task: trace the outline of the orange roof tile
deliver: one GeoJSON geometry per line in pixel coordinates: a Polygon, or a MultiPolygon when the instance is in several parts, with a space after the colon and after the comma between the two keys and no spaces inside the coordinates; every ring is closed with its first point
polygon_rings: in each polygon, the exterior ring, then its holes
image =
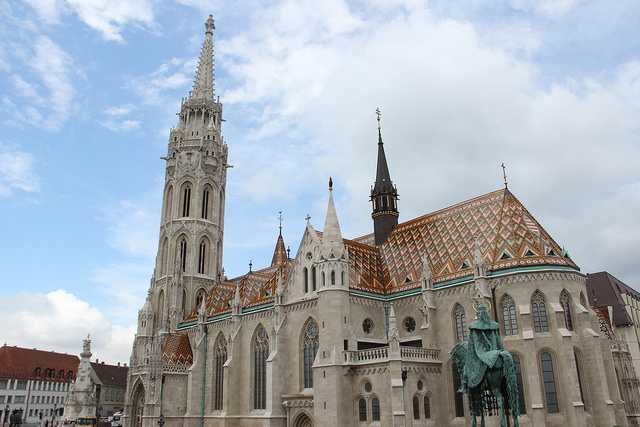
{"type": "Polygon", "coordinates": [[[193,363],[193,355],[188,335],[181,333],[173,333],[167,335],[163,343],[162,352],[162,359],[164,363],[176,363],[189,364],[193,363]]]}
{"type": "Polygon", "coordinates": [[[67,381],[75,379],[79,363],[79,359],[77,356],[49,351],[8,346],[5,344],[0,349],[0,378],[39,379],[45,379],[53,381],[67,381]],[[48,369],[53,369],[54,377],[48,377],[46,373],[48,369]],[[70,371],[72,373],[71,378],[68,377],[70,371]]]}
{"type": "Polygon", "coordinates": [[[422,266],[422,259],[426,254],[435,283],[458,278],[473,274],[473,252],[477,241],[489,272],[517,266],[538,265],[560,265],[578,268],[573,261],[562,255],[562,250],[557,244],[510,191],[501,189],[397,225],[385,243],[378,247],[369,246],[362,242],[370,241],[370,234],[351,241],[345,241],[349,249],[350,263],[357,280],[352,280],[352,287],[380,292],[391,292],[417,286],[422,266]],[[377,259],[380,265],[372,265],[377,259]]]}

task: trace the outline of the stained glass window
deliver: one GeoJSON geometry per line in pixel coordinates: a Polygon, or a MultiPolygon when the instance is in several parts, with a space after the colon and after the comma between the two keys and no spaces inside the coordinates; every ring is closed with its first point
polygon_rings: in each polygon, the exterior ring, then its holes
{"type": "Polygon", "coordinates": [[[223,334],[220,334],[216,340],[215,345],[215,355],[214,378],[214,410],[223,410],[224,385],[224,364],[227,359],[227,343],[223,334]]]}
{"type": "Polygon", "coordinates": [[[254,370],[254,409],[266,409],[266,363],[269,353],[269,338],[264,328],[260,325],[255,335],[253,348],[254,370]]]}
{"type": "Polygon", "coordinates": [[[541,353],[540,358],[546,404],[548,413],[555,413],[559,412],[559,407],[557,393],[554,370],[552,355],[547,351],[541,353]]]}
{"type": "Polygon", "coordinates": [[[312,366],[319,346],[318,327],[317,323],[313,319],[309,319],[304,326],[303,349],[303,366],[304,388],[313,388],[313,371],[312,366]]]}
{"type": "Polygon", "coordinates": [[[505,295],[502,300],[503,327],[505,335],[518,335],[518,326],[516,308],[513,298],[509,295],[505,295]]]}
{"type": "Polygon", "coordinates": [[[545,300],[544,296],[540,291],[536,291],[533,295],[531,301],[531,310],[533,318],[534,328],[535,332],[548,332],[549,330],[548,314],[547,313],[545,300]]]}
{"type": "Polygon", "coordinates": [[[464,308],[460,304],[456,304],[454,308],[454,312],[453,313],[454,317],[456,340],[459,341],[464,341],[467,336],[465,314],[464,308]]]}
{"type": "Polygon", "coordinates": [[[566,329],[573,331],[574,327],[573,327],[571,303],[571,298],[569,294],[566,290],[563,290],[560,295],[560,303],[563,309],[563,312],[566,329]]]}

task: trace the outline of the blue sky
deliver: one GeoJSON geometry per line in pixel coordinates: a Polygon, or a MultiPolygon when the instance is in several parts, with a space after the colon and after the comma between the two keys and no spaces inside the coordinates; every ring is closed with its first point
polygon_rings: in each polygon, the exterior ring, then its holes
{"type": "Polygon", "coordinates": [[[501,183],[500,162],[507,162],[511,189],[586,272],[606,269],[637,288],[638,212],[640,208],[640,36],[640,5],[634,1],[556,0],[452,1],[289,1],[205,2],[35,0],[0,2],[0,222],[2,229],[0,299],[1,342],[78,352],[82,335],[92,332],[101,359],[127,360],[137,311],[145,296],[155,256],[166,141],[182,96],[189,91],[208,13],[216,18],[216,84],[226,112],[224,132],[234,169],[230,169],[227,196],[224,265],[228,275],[244,274],[249,264],[266,265],[277,236],[277,211],[285,211],[284,239],[295,254],[308,212],[317,227],[322,227],[328,175],[335,177],[338,213],[347,237],[368,233],[371,227],[367,195],[375,170],[375,107],[383,109],[383,131],[391,172],[401,195],[401,221],[498,188],[501,183]]]}

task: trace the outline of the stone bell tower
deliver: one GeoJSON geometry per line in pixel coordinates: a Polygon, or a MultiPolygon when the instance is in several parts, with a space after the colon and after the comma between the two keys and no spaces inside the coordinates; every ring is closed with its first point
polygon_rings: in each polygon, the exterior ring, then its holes
{"type": "Polygon", "coordinates": [[[155,285],[153,294],[155,318],[154,330],[166,331],[174,328],[176,323],[197,310],[207,290],[219,281],[222,269],[222,261],[227,159],[228,148],[222,136],[222,106],[215,94],[213,34],[215,27],[211,14],[205,24],[205,34],[192,89],[181,102],[177,125],[170,131],[167,154],[163,159],[167,162],[161,220],[159,245],[154,276],[155,285]]]}

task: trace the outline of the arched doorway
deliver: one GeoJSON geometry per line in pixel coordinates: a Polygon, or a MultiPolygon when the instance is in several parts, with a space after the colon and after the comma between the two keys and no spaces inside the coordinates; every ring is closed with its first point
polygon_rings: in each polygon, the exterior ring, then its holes
{"type": "Polygon", "coordinates": [[[144,388],[141,382],[138,383],[133,394],[131,410],[131,427],[142,427],[143,423],[144,406],[145,398],[145,393],[144,388]]]}
{"type": "Polygon", "coordinates": [[[314,426],[310,418],[307,414],[303,412],[303,413],[299,414],[295,420],[294,425],[294,427],[310,427],[314,426]]]}

